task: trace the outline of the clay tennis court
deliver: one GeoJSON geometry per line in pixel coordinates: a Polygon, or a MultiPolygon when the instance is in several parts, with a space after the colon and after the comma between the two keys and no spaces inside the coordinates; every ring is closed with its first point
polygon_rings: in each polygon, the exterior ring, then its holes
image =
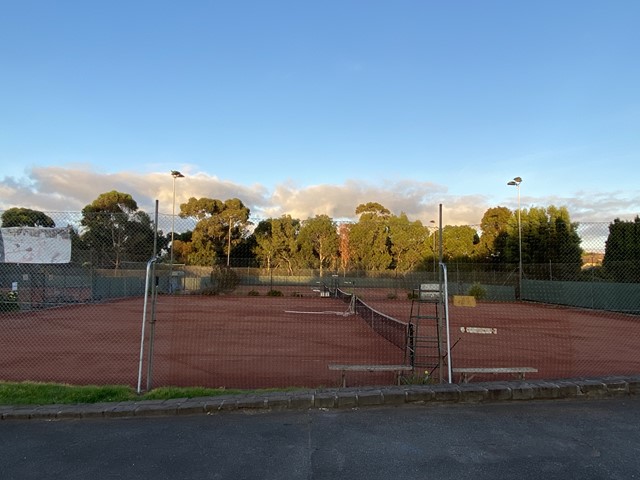
{"type": "MultiPolygon", "coordinates": [[[[340,385],[340,372],[328,370],[328,364],[401,364],[405,362],[405,353],[372,330],[358,315],[344,315],[348,306],[340,299],[309,295],[302,297],[230,296],[202,296],[188,295],[160,296],[157,301],[154,347],[152,386],[199,386],[237,388],[296,387],[330,387],[340,385]]],[[[535,367],[539,372],[526,377],[551,379],[589,376],[631,374],[640,372],[640,319],[636,316],[523,303],[480,303],[475,307],[450,307],[450,315],[453,364],[457,367],[535,367]],[[468,326],[492,330],[487,334],[470,333],[468,326]]],[[[28,380],[65,382],[75,384],[127,384],[135,386],[137,382],[143,303],[142,297],[97,304],[77,304],[47,310],[0,314],[3,334],[0,338],[0,379],[14,381],[28,380]]],[[[404,299],[388,299],[374,291],[361,293],[370,306],[408,323],[411,301],[404,299]]],[[[394,373],[364,373],[349,374],[349,385],[377,385],[394,383],[394,373]]],[[[146,356],[151,328],[146,324],[144,383],[148,364],[146,356]]],[[[473,381],[494,379],[477,377],[473,381]]]]}
{"type": "MultiPolygon", "coordinates": [[[[480,302],[474,307],[449,306],[452,350],[452,366],[457,367],[530,367],[538,369],[537,373],[527,374],[527,378],[549,379],[636,374],[640,371],[640,317],[636,315],[533,303],[502,303],[480,302]]],[[[383,299],[373,293],[367,301],[371,306],[396,318],[406,320],[410,315],[410,302],[383,299]]],[[[474,381],[509,377],[481,376],[476,374],[474,381]]]]}
{"type": "MultiPolygon", "coordinates": [[[[153,386],[169,385],[250,388],[300,386],[336,386],[340,373],[328,371],[328,363],[402,363],[404,353],[379,336],[357,317],[343,315],[347,307],[341,300],[322,298],[175,295],[158,297],[154,341],[153,386]]],[[[100,304],[73,305],[46,310],[1,315],[0,320],[4,333],[0,339],[0,379],[13,381],[26,380],[65,382],[76,384],[127,384],[135,386],[137,381],[143,306],[142,297],[100,304]]],[[[390,374],[368,375],[367,381],[386,383],[390,374]]],[[[150,341],[146,338],[145,354],[150,341]]],[[[144,373],[148,367],[145,358],[144,373]]],[[[151,330],[147,324],[147,336],[151,330]]]]}

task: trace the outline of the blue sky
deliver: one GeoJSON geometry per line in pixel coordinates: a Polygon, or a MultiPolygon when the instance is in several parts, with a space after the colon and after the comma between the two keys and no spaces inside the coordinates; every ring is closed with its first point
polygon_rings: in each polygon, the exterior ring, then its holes
{"type": "Polygon", "coordinates": [[[129,193],[147,209],[159,198],[162,211],[171,212],[172,180],[168,172],[176,168],[186,175],[177,186],[178,202],[190,197],[241,198],[259,217],[289,213],[302,218],[323,212],[337,218],[351,217],[358,203],[373,201],[427,222],[437,215],[437,204],[444,203],[445,221],[477,224],[487,208],[500,205],[516,208],[516,190],[505,185],[513,176],[522,176],[522,206],[566,205],[575,220],[603,222],[640,215],[640,191],[637,180],[640,145],[640,1],[356,1],[157,1],[111,2],[0,0],[0,208],[20,206],[59,211],[78,211],[102,192],[115,189],[129,193]]]}

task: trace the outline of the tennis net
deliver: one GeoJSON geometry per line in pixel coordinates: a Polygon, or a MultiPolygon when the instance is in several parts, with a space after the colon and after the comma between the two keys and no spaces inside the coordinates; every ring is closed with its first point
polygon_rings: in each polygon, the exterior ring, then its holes
{"type": "Polygon", "coordinates": [[[407,324],[378,311],[370,306],[353,294],[344,291],[338,288],[336,291],[336,297],[340,298],[350,305],[350,309],[352,309],[353,313],[359,316],[377,333],[397,347],[404,351],[407,343],[407,324]]]}

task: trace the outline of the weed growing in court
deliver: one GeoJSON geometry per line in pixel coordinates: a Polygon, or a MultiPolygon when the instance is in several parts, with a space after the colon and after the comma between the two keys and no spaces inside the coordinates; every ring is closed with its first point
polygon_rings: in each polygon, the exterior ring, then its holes
{"type": "Polygon", "coordinates": [[[411,385],[418,385],[433,384],[434,382],[428,371],[425,371],[424,374],[414,373],[410,375],[401,376],[400,379],[402,384],[411,385]]]}

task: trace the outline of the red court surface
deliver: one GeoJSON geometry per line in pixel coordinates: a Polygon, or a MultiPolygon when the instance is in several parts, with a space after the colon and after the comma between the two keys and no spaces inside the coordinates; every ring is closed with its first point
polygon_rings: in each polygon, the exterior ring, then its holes
{"type": "MultiPolygon", "coordinates": [[[[233,388],[332,387],[340,384],[340,372],[328,370],[328,364],[402,364],[406,354],[373,331],[359,316],[344,315],[348,306],[339,299],[306,295],[302,297],[200,296],[191,295],[159,296],[157,304],[154,344],[152,386],[200,386],[233,388]]],[[[636,316],[523,303],[480,303],[475,307],[450,307],[451,341],[457,343],[452,351],[453,367],[533,367],[539,371],[526,377],[551,379],[609,375],[636,374],[640,372],[640,319],[636,316]],[[471,333],[479,328],[492,333],[471,333]]],[[[47,310],[0,314],[3,334],[0,338],[0,379],[66,382],[76,384],[137,384],[143,308],[142,297],[100,304],[71,305],[47,310]]],[[[411,303],[408,299],[388,299],[379,293],[362,291],[362,298],[371,306],[404,322],[409,322],[411,303]]],[[[392,384],[394,373],[365,373],[348,374],[349,385],[392,384]]],[[[147,356],[151,326],[147,323],[144,349],[143,382],[146,386],[147,356]]],[[[497,377],[475,377],[473,381],[494,379],[497,377]]],[[[148,321],[153,310],[148,303],[148,321]]]]}
{"type": "MultiPolygon", "coordinates": [[[[399,364],[403,361],[404,353],[371,330],[362,320],[355,316],[345,316],[346,305],[338,299],[318,298],[177,295],[159,297],[157,304],[154,343],[152,386],[170,385],[239,388],[336,386],[341,372],[329,371],[329,363],[399,364]]],[[[0,320],[4,333],[0,339],[0,379],[14,381],[27,380],[64,382],[76,384],[137,384],[143,311],[143,299],[138,298],[100,304],[73,305],[45,310],[1,315],[0,320]]],[[[147,324],[145,330],[143,385],[146,385],[147,359],[151,326],[147,324]]],[[[393,374],[366,374],[366,382],[387,383],[393,374]]],[[[151,319],[152,308],[149,302],[147,319],[151,319]]]]}
{"type": "MultiPolygon", "coordinates": [[[[538,369],[537,373],[527,374],[527,378],[544,379],[553,379],[613,375],[639,374],[640,370],[640,317],[626,314],[524,302],[518,303],[502,303],[478,302],[475,307],[449,306],[449,317],[453,367],[530,367],[538,369]]],[[[370,306],[403,321],[410,321],[411,301],[381,299],[371,295],[370,300],[364,299],[370,306]]],[[[476,375],[475,380],[489,380],[497,378],[491,375],[483,377],[476,375]]]]}

